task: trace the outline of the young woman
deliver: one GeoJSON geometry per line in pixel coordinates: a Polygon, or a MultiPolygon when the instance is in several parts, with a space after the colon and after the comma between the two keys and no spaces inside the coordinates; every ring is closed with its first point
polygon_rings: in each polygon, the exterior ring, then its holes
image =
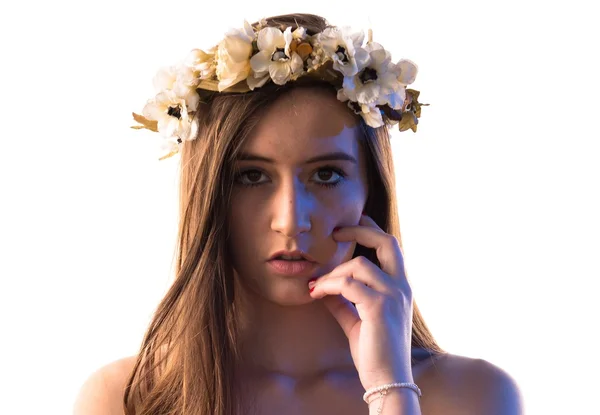
{"type": "Polygon", "coordinates": [[[227,36],[220,46],[207,52],[195,51],[187,72],[161,74],[171,88],[147,104],[144,115],[135,117],[144,127],[164,133],[170,139],[167,150],[181,154],[180,221],[176,280],[160,304],[146,334],[139,354],[113,363],[96,372],[83,387],[76,405],[76,413],[228,415],[239,414],[518,414],[521,410],[518,388],[508,374],[486,361],[451,355],[438,346],[413,299],[403,262],[388,125],[400,122],[400,129],[414,128],[420,109],[414,91],[404,89],[417,72],[409,61],[393,65],[385,52],[372,45],[362,47],[360,36],[328,30],[326,20],[314,15],[287,15],[267,19],[227,36]],[[329,61],[327,71],[306,71],[329,61]]]}

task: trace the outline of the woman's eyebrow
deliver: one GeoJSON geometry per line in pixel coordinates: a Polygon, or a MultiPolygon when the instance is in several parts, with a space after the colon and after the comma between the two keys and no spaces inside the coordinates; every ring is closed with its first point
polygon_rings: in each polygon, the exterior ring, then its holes
{"type": "MultiPolygon", "coordinates": [[[[356,158],[351,155],[344,152],[338,151],[339,152],[326,153],[310,158],[303,163],[308,164],[323,161],[327,161],[340,160],[353,162],[354,164],[358,164],[356,158]]],[[[246,152],[242,152],[238,155],[237,160],[244,161],[260,161],[275,164],[275,160],[259,155],[246,152]]]]}

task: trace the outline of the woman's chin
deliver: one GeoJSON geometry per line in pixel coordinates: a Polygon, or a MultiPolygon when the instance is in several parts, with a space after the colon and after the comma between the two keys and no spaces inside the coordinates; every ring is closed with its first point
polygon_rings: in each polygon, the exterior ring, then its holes
{"type": "Polygon", "coordinates": [[[271,302],[283,306],[298,306],[310,304],[317,301],[311,297],[307,285],[306,287],[302,286],[301,288],[297,287],[281,287],[281,289],[277,289],[273,287],[274,289],[268,293],[265,293],[264,297],[271,302]]]}

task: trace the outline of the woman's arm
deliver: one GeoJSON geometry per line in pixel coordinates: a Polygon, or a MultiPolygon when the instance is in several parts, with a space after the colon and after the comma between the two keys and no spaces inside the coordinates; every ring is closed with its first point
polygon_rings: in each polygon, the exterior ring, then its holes
{"type": "Polygon", "coordinates": [[[378,394],[372,397],[369,406],[369,415],[421,415],[421,412],[419,398],[416,392],[411,389],[405,388],[394,388],[388,390],[386,395],[380,398],[378,394]]]}

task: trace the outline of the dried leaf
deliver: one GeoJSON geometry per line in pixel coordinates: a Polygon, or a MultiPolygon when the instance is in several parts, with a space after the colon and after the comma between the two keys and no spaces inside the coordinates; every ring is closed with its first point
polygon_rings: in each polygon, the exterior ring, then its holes
{"type": "Polygon", "coordinates": [[[161,161],[171,157],[177,154],[178,152],[178,150],[174,150],[169,153],[159,158],[159,161],[161,161]]]}
{"type": "Polygon", "coordinates": [[[417,130],[418,119],[415,115],[415,114],[410,111],[407,111],[402,113],[402,118],[399,123],[399,130],[402,132],[407,130],[410,129],[414,132],[418,131],[417,130]]]}
{"type": "Polygon", "coordinates": [[[134,120],[143,125],[138,126],[133,126],[130,128],[138,129],[142,129],[144,128],[154,132],[158,132],[157,121],[153,120],[150,120],[141,115],[140,115],[133,112],[132,113],[134,120]]]}
{"type": "MultiPolygon", "coordinates": [[[[225,89],[220,93],[240,93],[249,92],[250,90],[247,83],[246,79],[243,80],[225,89]]],[[[217,92],[219,91],[218,88],[219,81],[214,79],[202,79],[196,88],[199,89],[217,92]]]]}

